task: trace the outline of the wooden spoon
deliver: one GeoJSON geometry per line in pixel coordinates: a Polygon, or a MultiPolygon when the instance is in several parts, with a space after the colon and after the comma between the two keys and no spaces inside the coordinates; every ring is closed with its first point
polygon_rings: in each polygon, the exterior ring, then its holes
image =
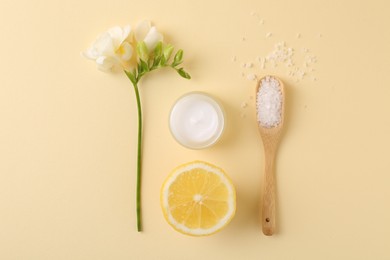
{"type": "Polygon", "coordinates": [[[265,76],[259,80],[256,89],[256,109],[258,121],[258,127],[263,143],[265,158],[265,170],[263,188],[262,218],[262,230],[265,235],[270,236],[274,234],[275,230],[275,185],[274,162],[279,141],[280,141],[284,120],[285,95],[284,86],[281,80],[273,76],[265,76]],[[280,119],[270,126],[265,125],[264,122],[259,119],[259,98],[258,93],[261,89],[263,80],[271,80],[275,79],[279,84],[281,99],[281,109],[276,113],[280,112],[280,119]]]}

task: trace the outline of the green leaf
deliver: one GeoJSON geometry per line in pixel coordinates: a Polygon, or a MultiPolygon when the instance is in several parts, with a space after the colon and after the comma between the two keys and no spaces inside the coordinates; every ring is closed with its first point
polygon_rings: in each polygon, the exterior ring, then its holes
{"type": "Polygon", "coordinates": [[[138,63],[137,65],[137,69],[138,75],[137,75],[139,78],[139,75],[143,74],[143,69],[141,63],[138,63]]]}
{"type": "Polygon", "coordinates": [[[159,56],[155,57],[153,61],[152,68],[154,69],[158,67],[161,60],[163,56],[159,56]]]}
{"type": "Polygon", "coordinates": [[[136,78],[135,73],[131,73],[131,72],[124,70],[126,71],[124,71],[128,78],[129,78],[133,85],[136,85],[137,83],[137,82],[136,78]]]}
{"type": "Polygon", "coordinates": [[[163,51],[163,55],[165,59],[165,61],[168,61],[171,56],[174,49],[173,45],[169,44],[165,46],[164,45],[163,51]]]}
{"type": "Polygon", "coordinates": [[[144,73],[149,71],[149,67],[147,63],[143,60],[141,58],[140,63],[143,74],[144,73]]]}
{"type": "Polygon", "coordinates": [[[173,67],[175,67],[183,62],[183,50],[180,49],[180,51],[179,49],[174,57],[174,60],[172,64],[173,67]]]}
{"type": "Polygon", "coordinates": [[[149,52],[147,47],[144,41],[140,42],[138,42],[137,45],[137,53],[139,57],[140,61],[141,60],[147,61],[149,58],[149,52]]]}
{"type": "Polygon", "coordinates": [[[156,58],[160,56],[161,56],[162,52],[162,42],[160,42],[162,41],[158,42],[154,50],[154,57],[156,58]]]}
{"type": "Polygon", "coordinates": [[[183,68],[179,68],[181,69],[177,69],[178,74],[184,78],[189,79],[191,79],[191,77],[186,71],[185,72],[183,68]]]}
{"type": "Polygon", "coordinates": [[[145,61],[141,60],[140,60],[137,67],[138,73],[136,79],[137,79],[137,83],[149,70],[150,72],[150,70],[147,63],[145,61]]]}
{"type": "Polygon", "coordinates": [[[164,55],[162,56],[161,57],[161,61],[160,59],[159,66],[161,67],[165,66],[167,60],[166,59],[164,55]]]}

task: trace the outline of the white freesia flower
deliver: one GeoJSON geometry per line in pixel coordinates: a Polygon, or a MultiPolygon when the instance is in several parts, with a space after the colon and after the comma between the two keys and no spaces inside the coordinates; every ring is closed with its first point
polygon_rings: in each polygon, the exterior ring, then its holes
{"type": "Polygon", "coordinates": [[[81,53],[87,58],[95,61],[99,69],[104,71],[108,71],[116,67],[126,68],[133,54],[133,48],[130,43],[131,39],[131,28],[129,25],[122,28],[118,26],[111,28],[106,32],[99,36],[91,46],[85,52],[81,53]]]}
{"type": "Polygon", "coordinates": [[[135,38],[137,42],[141,42],[144,41],[150,53],[155,48],[158,42],[163,41],[163,36],[157,31],[156,27],[152,26],[150,21],[145,20],[137,24],[136,28],[135,29],[135,38]]]}
{"type": "Polygon", "coordinates": [[[133,41],[133,35],[130,26],[120,27],[114,27],[99,36],[91,46],[86,51],[81,53],[83,56],[96,62],[98,69],[105,71],[109,71],[116,68],[121,69],[130,81],[133,86],[137,105],[138,119],[137,167],[136,196],[137,231],[142,231],[141,212],[141,177],[142,155],[142,111],[139,87],[140,80],[151,71],[169,67],[173,69],[183,78],[190,79],[191,77],[184,69],[181,65],[183,61],[183,50],[179,49],[173,56],[174,58],[170,60],[174,49],[173,45],[162,43],[163,37],[151,23],[150,21],[142,21],[136,27],[134,33],[135,41],[133,41]]]}

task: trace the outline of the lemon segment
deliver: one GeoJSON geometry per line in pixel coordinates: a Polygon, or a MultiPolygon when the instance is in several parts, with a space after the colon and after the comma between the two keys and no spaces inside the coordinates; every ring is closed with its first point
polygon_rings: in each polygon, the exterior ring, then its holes
{"type": "Polygon", "coordinates": [[[164,183],[161,190],[161,204],[165,218],[170,225],[179,232],[190,235],[197,236],[210,235],[220,230],[228,224],[235,214],[236,204],[236,196],[234,187],[229,177],[225,174],[223,170],[211,164],[201,161],[196,161],[179,166],[173,170],[164,183]]]}

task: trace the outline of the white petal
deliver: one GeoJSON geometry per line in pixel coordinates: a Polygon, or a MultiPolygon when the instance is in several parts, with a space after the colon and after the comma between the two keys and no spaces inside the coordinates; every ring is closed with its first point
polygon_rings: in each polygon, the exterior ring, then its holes
{"type": "Polygon", "coordinates": [[[81,53],[82,56],[88,59],[95,60],[96,60],[97,56],[95,52],[94,52],[92,48],[88,48],[86,51],[82,52],[81,53]]]}
{"type": "Polygon", "coordinates": [[[139,42],[143,41],[146,36],[151,28],[151,22],[146,20],[137,24],[137,25],[135,28],[135,38],[137,42],[139,42]]]}
{"type": "Polygon", "coordinates": [[[107,33],[106,33],[99,36],[86,51],[82,52],[82,55],[87,58],[90,59],[96,60],[98,57],[103,55],[103,52],[108,52],[112,45],[112,41],[107,33]]]}
{"type": "Polygon", "coordinates": [[[121,27],[117,26],[110,28],[107,32],[110,36],[112,39],[114,46],[115,49],[119,48],[123,40],[122,41],[123,35],[123,31],[121,27]]]}
{"type": "Polygon", "coordinates": [[[108,33],[113,40],[115,50],[116,49],[118,49],[123,42],[124,41],[128,38],[131,32],[131,28],[130,25],[126,25],[126,26],[122,28],[118,26],[110,28],[108,31],[108,33]]]}
{"type": "Polygon", "coordinates": [[[130,40],[129,38],[131,31],[131,27],[130,25],[126,25],[123,29],[122,40],[122,42],[126,40],[126,39],[130,40]]]}
{"type": "Polygon", "coordinates": [[[101,56],[96,59],[96,63],[98,68],[99,69],[103,71],[110,71],[116,64],[116,60],[110,57],[101,56]]]}
{"type": "Polygon", "coordinates": [[[98,38],[92,46],[91,54],[92,52],[94,56],[113,56],[115,53],[114,45],[113,40],[108,33],[104,33],[98,38]]]}
{"type": "Polygon", "coordinates": [[[149,51],[155,50],[154,49],[158,42],[163,40],[163,38],[162,34],[159,33],[155,27],[152,27],[149,32],[146,36],[144,40],[145,43],[148,48],[149,51]]]}
{"type": "Polygon", "coordinates": [[[117,54],[123,62],[124,61],[129,61],[131,59],[133,52],[133,48],[129,42],[125,41],[126,42],[123,42],[119,49],[118,48],[117,54]]]}

